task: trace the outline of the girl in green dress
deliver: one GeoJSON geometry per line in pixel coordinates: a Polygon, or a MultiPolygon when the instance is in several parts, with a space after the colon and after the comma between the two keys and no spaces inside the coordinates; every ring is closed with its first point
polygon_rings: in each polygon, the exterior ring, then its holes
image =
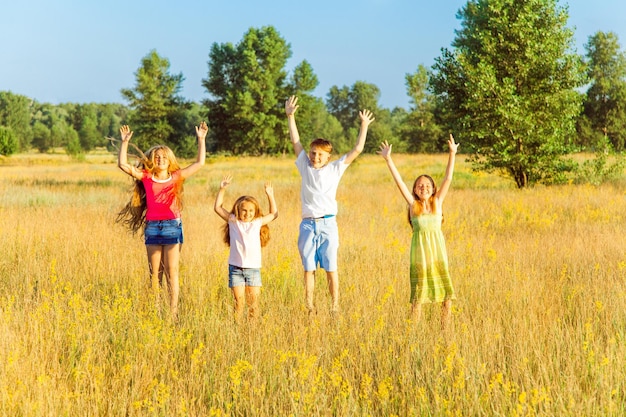
{"type": "Polygon", "coordinates": [[[445,241],[441,228],[443,217],[442,205],[452,180],[456,153],[459,145],[450,133],[449,146],[449,157],[444,179],[438,189],[431,176],[421,174],[415,181],[411,191],[406,186],[391,157],[392,146],[386,141],[381,144],[379,153],[385,160],[395,182],[408,204],[408,215],[413,231],[411,247],[410,271],[411,293],[411,315],[415,321],[419,320],[421,313],[421,305],[425,303],[442,302],[441,323],[443,328],[447,327],[451,314],[451,304],[455,294],[449,272],[445,241]]]}

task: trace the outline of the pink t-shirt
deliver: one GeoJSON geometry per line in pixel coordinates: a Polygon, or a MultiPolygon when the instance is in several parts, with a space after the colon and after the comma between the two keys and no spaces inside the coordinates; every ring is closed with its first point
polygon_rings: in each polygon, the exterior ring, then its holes
{"type": "Polygon", "coordinates": [[[228,222],[230,238],[230,247],[229,264],[235,266],[242,268],[261,268],[262,259],[260,235],[260,231],[262,226],[262,218],[257,218],[249,222],[243,222],[238,220],[231,214],[228,222]]]}
{"type": "Polygon", "coordinates": [[[165,220],[170,220],[179,218],[181,213],[180,206],[174,191],[177,184],[182,181],[180,170],[172,173],[170,177],[166,180],[161,180],[155,179],[151,173],[144,171],[142,180],[146,193],[147,206],[146,221],[165,220]]]}

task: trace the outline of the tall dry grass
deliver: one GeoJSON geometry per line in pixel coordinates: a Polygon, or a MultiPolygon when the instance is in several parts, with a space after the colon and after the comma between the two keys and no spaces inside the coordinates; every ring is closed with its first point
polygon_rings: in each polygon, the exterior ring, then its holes
{"type": "MultiPolygon", "coordinates": [[[[626,185],[543,187],[520,191],[496,176],[472,174],[461,157],[446,205],[444,229],[458,298],[453,305],[453,323],[445,334],[439,328],[439,306],[428,306],[419,324],[408,321],[410,231],[403,202],[379,156],[361,156],[345,173],[339,193],[341,319],[333,321],[325,308],[329,301],[323,272],[315,292],[319,314],[309,320],[303,306],[302,272],[296,246],[299,217],[299,177],[291,158],[216,158],[186,183],[183,221],[186,240],[182,250],[180,322],[173,324],[168,320],[166,302],[157,311],[147,295],[147,265],[143,241],[114,223],[115,214],[128,197],[130,180],[116,168],[112,157],[76,164],[65,161],[38,163],[16,157],[0,168],[0,234],[3,250],[0,259],[0,403],[2,416],[83,416],[87,415],[292,416],[338,415],[457,416],[618,416],[626,414],[626,185]],[[226,205],[243,193],[258,196],[267,210],[262,183],[272,180],[281,214],[270,226],[273,239],[264,251],[262,317],[256,326],[232,324],[232,299],[227,284],[227,249],[220,239],[221,221],[211,208],[223,173],[233,173],[235,183],[227,190],[226,205]]],[[[394,159],[409,184],[422,171],[441,179],[446,156],[398,156],[394,159]]]]}

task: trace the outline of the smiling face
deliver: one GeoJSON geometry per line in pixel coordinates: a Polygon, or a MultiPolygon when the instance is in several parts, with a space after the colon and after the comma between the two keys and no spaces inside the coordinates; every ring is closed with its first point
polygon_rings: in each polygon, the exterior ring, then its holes
{"type": "Polygon", "coordinates": [[[243,201],[238,205],[237,216],[238,220],[245,222],[251,222],[255,218],[257,210],[256,206],[253,202],[249,201],[243,201]]]}
{"type": "Polygon", "coordinates": [[[154,165],[157,169],[166,171],[168,168],[170,164],[169,158],[166,151],[163,149],[159,149],[155,151],[154,156],[154,165]]]}
{"type": "Polygon", "coordinates": [[[421,176],[416,179],[414,185],[413,192],[415,196],[417,196],[419,200],[423,201],[427,201],[436,191],[436,189],[433,181],[431,177],[425,176],[421,176]]]}
{"type": "Polygon", "coordinates": [[[316,146],[312,146],[309,152],[309,159],[313,168],[318,169],[323,167],[329,162],[330,158],[330,153],[316,146]]]}

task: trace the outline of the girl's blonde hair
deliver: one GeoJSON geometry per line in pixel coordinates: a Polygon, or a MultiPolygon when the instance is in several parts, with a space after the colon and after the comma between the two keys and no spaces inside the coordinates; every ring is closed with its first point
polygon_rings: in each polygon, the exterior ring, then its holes
{"type": "MultiPolygon", "coordinates": [[[[145,188],[142,181],[135,179],[132,193],[130,201],[123,207],[117,215],[116,222],[124,224],[134,233],[145,226],[147,206],[145,188]]],[[[155,160],[157,151],[163,151],[169,162],[168,171],[170,175],[174,172],[181,169],[173,152],[168,146],[162,145],[157,145],[150,148],[145,154],[139,150],[141,155],[137,163],[136,167],[142,171],[153,174],[155,170],[155,160]]],[[[174,185],[174,201],[182,211],[183,182],[181,181],[174,185]]]]}
{"type": "Polygon", "coordinates": [[[415,191],[415,187],[420,179],[425,178],[430,181],[432,188],[432,193],[427,202],[430,208],[430,212],[436,212],[436,199],[437,187],[432,177],[423,173],[422,175],[418,176],[414,182],[411,192],[413,196],[414,200],[413,204],[409,207],[408,212],[408,221],[410,225],[412,225],[411,220],[412,217],[416,217],[421,215],[423,211],[422,201],[415,191]]]}
{"type": "MultiPolygon", "coordinates": [[[[245,195],[238,198],[234,204],[231,213],[237,219],[239,219],[239,214],[241,205],[245,202],[252,203],[255,207],[255,214],[254,219],[256,219],[265,216],[262,212],[259,203],[254,197],[245,195]]],[[[265,247],[270,239],[269,227],[266,225],[262,225],[260,232],[261,247],[265,247]]],[[[230,246],[230,234],[228,222],[223,226],[223,239],[226,244],[230,246]]]]}

